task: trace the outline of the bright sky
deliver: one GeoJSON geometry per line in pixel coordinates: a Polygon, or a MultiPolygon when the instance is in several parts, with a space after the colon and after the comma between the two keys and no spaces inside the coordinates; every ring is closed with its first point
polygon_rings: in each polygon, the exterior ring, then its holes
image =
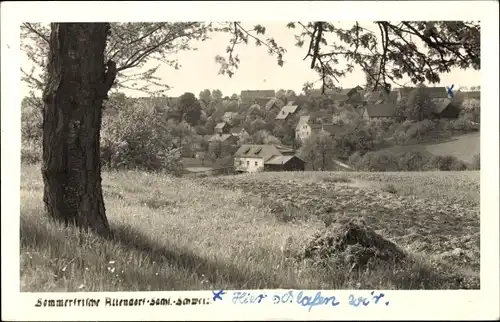
{"type": "MultiPolygon", "coordinates": [[[[268,54],[265,46],[256,47],[251,41],[248,45],[238,45],[237,49],[241,62],[239,68],[231,79],[226,75],[218,75],[219,65],[215,62],[214,57],[219,54],[223,55],[231,37],[230,33],[214,33],[209,40],[202,42],[193,42],[193,46],[199,49],[196,51],[185,51],[176,55],[181,67],[178,71],[169,66],[161,66],[157,74],[162,81],[173,88],[166,95],[171,96],[179,96],[186,92],[191,92],[197,95],[204,89],[220,89],[225,97],[249,89],[292,89],[298,93],[300,93],[305,82],[314,82],[318,80],[318,75],[310,69],[310,59],[303,60],[307,50],[307,45],[301,48],[296,46],[294,36],[299,30],[288,29],[285,22],[270,22],[266,21],[260,23],[266,27],[266,37],[273,37],[277,43],[288,50],[284,57],[285,63],[282,67],[278,66],[276,58],[268,54]]],[[[480,84],[480,71],[470,70],[455,70],[448,74],[441,74],[441,83],[434,86],[449,86],[454,83],[455,88],[475,86],[480,84]]],[[[345,88],[359,85],[363,86],[365,81],[364,74],[358,69],[351,74],[340,80],[340,86],[345,88]]],[[[27,57],[23,55],[23,68],[29,70],[32,65],[27,57]]],[[[128,96],[144,96],[142,92],[123,90],[128,96]]],[[[375,31],[371,22],[361,22],[362,26],[375,31]]],[[[344,21],[337,25],[348,28],[355,23],[344,21]]],[[[22,84],[22,96],[28,95],[29,90],[26,85],[22,84]]],[[[148,68],[154,66],[156,62],[147,63],[148,68]]],[[[249,27],[259,22],[245,23],[249,27]]],[[[408,80],[402,80],[399,84],[403,84],[408,80]]]]}
{"type": "MultiPolygon", "coordinates": [[[[307,44],[302,48],[296,47],[294,36],[299,30],[288,29],[285,22],[273,22],[265,21],[247,23],[243,25],[249,27],[259,23],[266,27],[266,37],[273,37],[277,43],[288,50],[284,57],[285,63],[282,67],[278,66],[276,58],[267,54],[267,48],[263,46],[257,47],[252,41],[247,45],[242,44],[236,47],[241,61],[239,68],[231,79],[226,75],[218,75],[219,66],[214,59],[217,54],[224,55],[231,36],[229,33],[214,33],[209,40],[202,42],[193,42],[193,46],[199,49],[196,51],[185,51],[176,55],[181,67],[178,71],[169,66],[161,66],[157,74],[162,81],[173,88],[166,94],[173,97],[179,96],[186,92],[193,92],[196,96],[204,89],[220,89],[224,96],[230,96],[234,93],[240,94],[241,90],[254,89],[293,89],[296,93],[300,93],[305,82],[314,82],[318,80],[318,75],[310,69],[310,60],[303,60],[307,50],[307,44]]],[[[433,86],[449,86],[454,83],[454,89],[480,85],[480,71],[470,70],[455,70],[448,74],[441,74],[441,83],[433,86]]],[[[358,69],[351,74],[340,80],[340,86],[345,88],[359,85],[363,86],[365,81],[364,74],[358,69]]],[[[347,29],[353,25],[355,21],[343,21],[336,24],[347,29]]],[[[373,22],[359,22],[363,27],[375,31],[373,22]]],[[[128,96],[144,96],[145,94],[135,91],[123,90],[128,96]]],[[[31,64],[24,54],[22,66],[28,70],[31,68],[31,64]]],[[[22,96],[28,95],[29,90],[26,85],[22,84],[22,96]]],[[[148,68],[154,66],[156,62],[147,63],[148,68]]],[[[399,84],[404,84],[409,80],[401,80],[399,84]]]]}

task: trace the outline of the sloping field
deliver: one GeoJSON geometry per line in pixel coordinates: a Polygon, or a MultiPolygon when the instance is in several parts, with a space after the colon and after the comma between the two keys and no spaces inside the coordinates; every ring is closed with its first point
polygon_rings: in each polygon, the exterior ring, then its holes
{"type": "Polygon", "coordinates": [[[135,171],[110,172],[102,174],[107,215],[115,236],[108,240],[51,222],[44,214],[42,199],[43,187],[39,167],[22,165],[20,246],[21,291],[136,291],[283,288],[304,289],[438,289],[479,288],[479,172],[371,173],[266,173],[198,179],[176,178],[135,171]],[[398,266],[390,264],[367,270],[352,271],[296,260],[286,255],[285,247],[292,253],[299,253],[307,247],[312,236],[329,224],[341,223],[355,217],[362,220],[384,238],[395,243],[413,259],[398,266]],[[392,193],[384,192],[387,183],[393,184],[392,193]]]}
{"type": "Polygon", "coordinates": [[[405,145],[400,145],[391,147],[383,150],[387,150],[397,154],[405,152],[420,152],[429,155],[450,155],[455,156],[465,162],[470,163],[475,155],[480,153],[480,133],[476,132],[452,137],[441,142],[424,143],[405,145]]]}
{"type": "Polygon", "coordinates": [[[468,171],[464,172],[432,172],[358,173],[354,172],[338,173],[327,172],[283,173],[267,173],[207,179],[211,184],[230,190],[241,190],[250,195],[260,196],[264,203],[280,204],[284,207],[291,207],[296,212],[289,212],[284,216],[295,217],[300,220],[319,220],[329,222],[340,222],[353,218],[361,219],[381,235],[411,252],[457,264],[466,271],[479,273],[479,171],[468,171]]]}

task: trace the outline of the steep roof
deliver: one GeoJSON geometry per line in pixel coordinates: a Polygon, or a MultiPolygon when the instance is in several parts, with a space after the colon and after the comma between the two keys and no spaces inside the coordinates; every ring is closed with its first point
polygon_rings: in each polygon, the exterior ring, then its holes
{"type": "Polygon", "coordinates": [[[424,92],[428,94],[431,98],[447,98],[448,96],[448,92],[446,88],[444,87],[424,87],[424,92]]]}
{"type": "Polygon", "coordinates": [[[276,119],[285,119],[287,118],[289,114],[294,114],[298,107],[298,105],[284,105],[281,110],[276,117],[276,119]]]}
{"type": "Polygon", "coordinates": [[[214,127],[217,129],[221,129],[228,124],[224,122],[220,122],[214,127]]]}
{"type": "Polygon", "coordinates": [[[366,113],[367,113],[369,117],[390,117],[394,116],[396,110],[396,106],[395,104],[387,103],[383,103],[379,104],[371,104],[366,106],[366,113]]]}
{"type": "Polygon", "coordinates": [[[243,145],[235,152],[234,157],[262,158],[266,161],[273,157],[277,155],[282,155],[274,145],[243,145]]]}
{"type": "Polygon", "coordinates": [[[399,92],[403,95],[408,95],[416,88],[414,87],[396,87],[398,88],[394,88],[393,91],[399,92]]]}
{"type": "Polygon", "coordinates": [[[265,107],[269,101],[269,98],[253,98],[255,99],[251,99],[262,108],[266,108],[265,107]]]}
{"type": "Polygon", "coordinates": [[[280,108],[284,105],[283,101],[280,100],[280,99],[273,97],[275,98],[268,99],[270,100],[266,103],[265,107],[268,111],[274,105],[275,105],[280,108]]]}
{"type": "Polygon", "coordinates": [[[302,159],[295,155],[289,155],[285,156],[277,155],[270,158],[270,159],[265,162],[265,164],[276,165],[280,165],[285,164],[291,160],[291,159],[295,158],[299,159],[303,161],[302,159]]]}
{"type": "Polygon", "coordinates": [[[436,114],[439,114],[443,112],[452,102],[449,98],[438,98],[432,100],[434,103],[434,111],[432,111],[436,114]]]}
{"type": "Polygon", "coordinates": [[[242,100],[251,99],[261,98],[265,98],[269,99],[270,98],[275,97],[275,91],[273,90],[245,90],[241,91],[240,97],[242,100]]]}

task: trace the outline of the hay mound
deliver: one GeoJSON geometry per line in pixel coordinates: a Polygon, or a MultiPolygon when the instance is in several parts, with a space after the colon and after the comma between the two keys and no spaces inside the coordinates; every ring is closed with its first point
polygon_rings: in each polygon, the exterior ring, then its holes
{"type": "Polygon", "coordinates": [[[393,243],[385,239],[363,223],[354,221],[350,221],[344,224],[333,225],[324,231],[316,233],[307,244],[299,256],[304,260],[311,260],[317,263],[322,263],[329,266],[342,266],[346,267],[350,270],[362,270],[384,262],[390,264],[402,263],[406,258],[405,253],[393,243]]]}

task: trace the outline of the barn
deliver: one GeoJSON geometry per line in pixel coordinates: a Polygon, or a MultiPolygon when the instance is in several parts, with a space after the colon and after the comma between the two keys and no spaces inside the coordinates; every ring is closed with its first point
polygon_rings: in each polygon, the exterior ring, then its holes
{"type": "Polygon", "coordinates": [[[305,171],[305,162],[296,155],[276,155],[271,158],[264,163],[264,171],[305,171]]]}

